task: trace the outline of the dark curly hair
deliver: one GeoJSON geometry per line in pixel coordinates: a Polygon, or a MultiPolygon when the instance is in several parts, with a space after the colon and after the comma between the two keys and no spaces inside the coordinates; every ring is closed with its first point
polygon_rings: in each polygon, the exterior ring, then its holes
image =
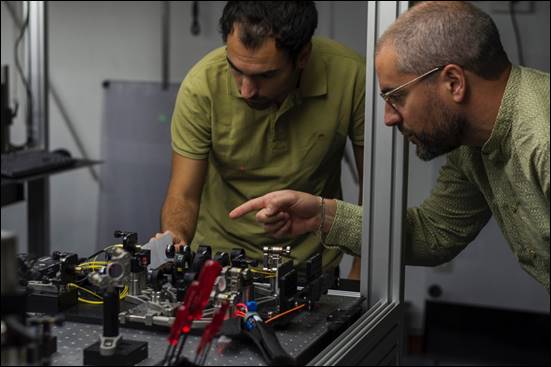
{"type": "Polygon", "coordinates": [[[228,1],[224,8],[222,16],[219,21],[220,32],[225,43],[228,36],[233,30],[234,24],[238,22],[240,29],[239,38],[246,48],[254,49],[262,45],[266,38],[271,37],[275,38],[277,48],[286,51],[292,61],[296,62],[298,55],[305,45],[309,43],[317,26],[317,11],[313,1],[228,1]]]}

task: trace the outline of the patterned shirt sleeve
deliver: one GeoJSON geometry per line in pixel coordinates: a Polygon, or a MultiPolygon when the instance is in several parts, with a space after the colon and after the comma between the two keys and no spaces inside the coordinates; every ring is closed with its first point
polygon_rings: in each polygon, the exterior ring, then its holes
{"type": "MultiPolygon", "coordinates": [[[[451,260],[473,240],[488,221],[491,216],[491,212],[478,188],[466,178],[456,166],[454,158],[450,155],[447,163],[442,169],[437,184],[430,197],[425,200],[419,208],[409,208],[407,214],[405,256],[407,265],[417,265],[434,266],[451,260]]],[[[325,246],[329,248],[338,248],[348,254],[360,256],[362,236],[362,207],[337,200],[337,207],[334,221],[325,240],[325,246]]]]}
{"type": "Polygon", "coordinates": [[[360,206],[336,200],[337,206],[334,220],[325,240],[325,246],[329,248],[337,248],[348,254],[360,257],[362,234],[362,207],[360,206]]]}
{"type": "Polygon", "coordinates": [[[451,260],[460,252],[475,238],[491,217],[491,211],[478,187],[465,176],[459,168],[459,162],[467,158],[459,156],[469,153],[459,150],[447,156],[449,161],[441,168],[437,183],[430,196],[417,208],[411,208],[407,210],[407,216],[405,250],[405,260],[407,265],[417,265],[432,266],[441,264],[451,260]]]}

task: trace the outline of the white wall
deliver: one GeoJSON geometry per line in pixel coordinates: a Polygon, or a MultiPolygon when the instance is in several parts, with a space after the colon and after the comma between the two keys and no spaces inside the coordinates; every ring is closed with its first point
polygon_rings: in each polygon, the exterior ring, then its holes
{"type": "MultiPolygon", "coordinates": [[[[422,333],[425,299],[429,298],[427,290],[430,285],[437,284],[444,290],[440,300],[451,302],[545,313],[549,313],[549,295],[545,289],[522,269],[510,249],[493,217],[476,239],[465,250],[449,263],[436,268],[406,267],[405,284],[405,300],[410,303],[409,317],[411,330],[422,333]]],[[[534,8],[534,12],[517,14],[517,19],[524,56],[524,65],[550,72],[549,40],[550,36],[549,21],[550,13],[549,2],[531,2],[534,8]]],[[[410,157],[408,206],[417,206],[428,196],[445,159],[441,158],[431,162],[423,162],[415,156],[414,147],[410,147],[410,157]]],[[[517,51],[510,14],[497,12],[493,9],[507,9],[507,1],[477,1],[473,3],[492,16],[498,28],[505,49],[513,63],[518,64],[517,51]]]]}
{"type": "MultiPolygon", "coordinates": [[[[161,2],[147,1],[132,2],[68,1],[50,1],[49,6],[49,45],[51,86],[57,90],[65,108],[91,158],[101,159],[100,144],[103,103],[102,81],[109,79],[145,81],[161,81],[161,2]]],[[[96,239],[98,201],[98,184],[87,169],[80,169],[51,177],[51,248],[77,252],[83,256],[104,244],[95,243],[96,239]]],[[[223,44],[216,27],[225,2],[199,1],[199,18],[201,33],[197,36],[191,35],[191,2],[170,2],[170,81],[180,82],[194,63],[209,51],[223,44]]],[[[349,2],[318,2],[319,22],[316,34],[331,37],[365,55],[366,3],[349,2]]],[[[23,102],[21,84],[15,73],[13,50],[17,31],[3,1],[1,11],[2,63],[11,65],[12,94],[17,92],[23,102]]],[[[81,156],[54,102],[50,97],[50,149],[64,147],[77,156],[81,156]]],[[[21,253],[27,249],[26,214],[26,202],[2,207],[2,227],[17,232],[21,253]]],[[[353,182],[348,168],[343,167],[343,181],[345,198],[350,201],[357,201],[357,186],[353,182]]],[[[25,136],[22,109],[12,126],[12,142],[22,142],[25,136]]],[[[347,269],[351,260],[346,259],[343,274],[347,269]]],[[[14,5],[20,10],[20,2],[12,1],[14,5]]]]}
{"type": "MultiPolygon", "coordinates": [[[[161,12],[162,6],[160,2],[55,2],[49,2],[49,35],[50,85],[57,90],[68,113],[90,156],[95,159],[100,158],[100,144],[102,113],[102,81],[109,79],[138,80],[161,80],[161,12]]],[[[93,180],[88,170],[82,169],[51,177],[51,248],[76,251],[84,255],[101,245],[95,243],[97,222],[98,183],[93,180]]],[[[187,70],[203,55],[211,49],[221,45],[221,40],[215,29],[218,16],[224,4],[220,2],[201,2],[200,9],[201,34],[197,37],[190,35],[191,15],[191,4],[184,2],[171,3],[171,37],[170,78],[174,83],[182,80],[187,70]]],[[[80,156],[56,105],[50,97],[50,148],[65,147],[76,156],[80,156]]],[[[2,227],[16,229],[23,247],[26,243],[26,217],[25,202],[2,209],[2,227]]],[[[2,8],[2,63],[14,64],[9,54],[13,38],[4,41],[4,29],[13,32],[13,26],[3,3],[2,8]]],[[[14,136],[24,133],[21,112],[14,124],[14,136]]]]}

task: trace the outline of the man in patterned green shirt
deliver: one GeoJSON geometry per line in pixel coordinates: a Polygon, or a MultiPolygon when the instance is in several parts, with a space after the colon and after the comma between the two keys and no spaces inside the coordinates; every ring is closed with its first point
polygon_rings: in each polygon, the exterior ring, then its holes
{"type": "MultiPolygon", "coordinates": [[[[427,160],[448,152],[447,161],[430,196],[420,207],[407,209],[405,264],[434,266],[451,260],[475,238],[493,214],[523,269],[549,290],[550,214],[549,75],[536,70],[511,65],[502,47],[496,27],[490,17],[472,5],[458,2],[426,2],[415,6],[403,15],[383,34],[378,43],[375,63],[383,98],[386,102],[385,125],[398,127],[416,146],[418,157],[427,160]]],[[[346,252],[359,255],[361,245],[362,208],[336,200],[325,200],[325,221],[321,223],[319,197],[288,190],[271,193],[244,204],[230,213],[230,217],[235,218],[248,211],[261,209],[255,215],[268,231],[278,237],[318,230],[321,224],[327,246],[335,245],[346,252]]]]}
{"type": "Polygon", "coordinates": [[[365,60],[355,52],[331,40],[312,36],[317,24],[317,11],[312,1],[273,2],[229,1],[225,7],[220,22],[221,32],[226,45],[207,54],[189,71],[179,91],[172,119],[172,174],[161,218],[161,230],[172,232],[176,244],[191,244],[194,250],[200,245],[210,245],[214,251],[231,252],[233,248],[244,248],[248,256],[261,261],[263,254],[262,247],[273,245],[291,246],[291,255],[297,266],[317,252],[323,252],[324,267],[336,268],[342,256],[342,252],[321,247],[318,236],[307,233],[297,238],[282,242],[266,236],[252,215],[239,222],[233,222],[226,216],[230,209],[246,200],[277,189],[290,188],[333,198],[341,198],[340,168],[347,137],[352,141],[358,167],[362,168],[365,85],[365,60]]]}

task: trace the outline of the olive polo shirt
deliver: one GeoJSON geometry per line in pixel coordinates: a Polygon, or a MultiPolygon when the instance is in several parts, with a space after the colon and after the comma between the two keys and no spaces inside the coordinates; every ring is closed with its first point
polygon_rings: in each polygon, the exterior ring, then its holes
{"type": "Polygon", "coordinates": [[[341,198],[340,167],[347,135],[354,145],[363,146],[365,83],[365,60],[355,52],[331,40],[320,38],[313,38],[311,57],[302,73],[298,88],[287,97],[278,109],[275,105],[265,110],[253,110],[243,100],[230,73],[224,46],[208,54],[192,68],[182,83],[177,98],[171,126],[173,150],[178,154],[193,159],[208,159],[207,177],[202,193],[200,210],[192,248],[205,244],[212,246],[214,251],[229,251],[237,247],[244,248],[250,257],[262,260],[262,246],[279,245],[290,245],[295,264],[302,262],[318,251],[323,251],[324,267],[336,266],[341,257],[341,251],[325,249],[319,244],[319,236],[308,234],[293,240],[277,240],[268,236],[255,220],[255,214],[251,213],[237,220],[228,219],[229,211],[246,201],[275,190],[293,189],[334,198],[341,198]]]}

